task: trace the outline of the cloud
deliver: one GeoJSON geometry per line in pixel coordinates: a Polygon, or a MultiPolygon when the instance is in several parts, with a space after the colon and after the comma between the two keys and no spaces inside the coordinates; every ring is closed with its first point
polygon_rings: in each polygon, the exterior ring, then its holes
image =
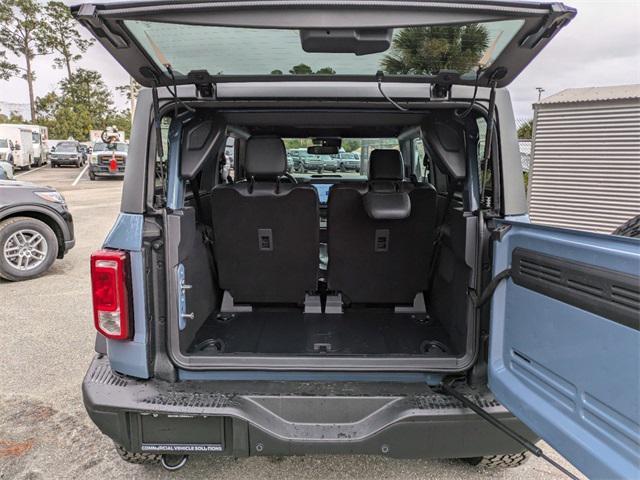
{"type": "Polygon", "coordinates": [[[516,117],[532,117],[532,103],[537,100],[536,86],[546,89],[542,96],[549,96],[567,88],[640,83],[640,2],[633,0],[596,1],[592,0],[568,0],[568,4],[578,9],[578,14],[574,20],[560,32],[539,55],[510,86],[516,117]]]}

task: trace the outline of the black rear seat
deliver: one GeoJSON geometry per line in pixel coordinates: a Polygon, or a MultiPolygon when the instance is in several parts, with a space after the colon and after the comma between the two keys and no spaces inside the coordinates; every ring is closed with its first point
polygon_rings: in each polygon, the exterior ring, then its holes
{"type": "Polygon", "coordinates": [[[396,150],[375,150],[371,152],[369,182],[360,184],[337,184],[331,190],[328,202],[328,244],[329,252],[328,289],[342,293],[344,303],[369,304],[411,304],[416,295],[427,288],[428,276],[436,230],[436,192],[432,185],[404,182],[404,166],[400,152],[396,150]]]}
{"type": "Polygon", "coordinates": [[[282,139],[269,137],[252,137],[247,142],[244,167],[249,181],[216,186],[211,195],[213,217],[214,247],[220,287],[230,293],[236,303],[291,303],[302,304],[305,299],[305,292],[317,290],[318,255],[319,249],[319,205],[316,191],[311,185],[297,185],[279,182],[286,169],[286,153],[282,139]]]}

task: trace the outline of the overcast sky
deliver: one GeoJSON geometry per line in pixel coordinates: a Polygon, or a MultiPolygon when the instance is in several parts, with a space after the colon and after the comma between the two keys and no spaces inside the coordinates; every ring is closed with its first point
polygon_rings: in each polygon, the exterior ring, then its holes
{"type": "MultiPolygon", "coordinates": [[[[640,0],[566,0],[566,3],[578,9],[578,15],[568,26],[564,28],[509,88],[511,92],[517,119],[532,117],[531,105],[537,98],[536,86],[544,88],[543,97],[556,93],[566,88],[640,83],[640,0]]],[[[128,82],[128,77],[122,68],[99,46],[94,45],[79,64],[84,68],[100,71],[109,86],[114,87],[128,82]]],[[[38,57],[35,62],[36,76],[36,95],[40,96],[55,88],[58,82],[63,76],[63,72],[52,68],[51,57],[38,57]]],[[[28,103],[27,83],[20,79],[13,79],[7,82],[0,82],[0,101],[15,103],[28,103]]],[[[124,100],[114,91],[114,97],[120,107],[126,105],[124,100]]]]}

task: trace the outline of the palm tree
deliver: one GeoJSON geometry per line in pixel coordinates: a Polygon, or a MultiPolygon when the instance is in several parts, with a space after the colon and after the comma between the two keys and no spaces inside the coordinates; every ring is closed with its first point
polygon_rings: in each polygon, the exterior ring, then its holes
{"type": "Polygon", "coordinates": [[[385,73],[394,74],[433,75],[442,70],[453,70],[462,74],[469,71],[478,64],[489,43],[489,35],[485,26],[477,24],[471,24],[462,26],[432,26],[410,27],[402,29],[393,39],[391,53],[382,59],[381,65],[385,73]]]}

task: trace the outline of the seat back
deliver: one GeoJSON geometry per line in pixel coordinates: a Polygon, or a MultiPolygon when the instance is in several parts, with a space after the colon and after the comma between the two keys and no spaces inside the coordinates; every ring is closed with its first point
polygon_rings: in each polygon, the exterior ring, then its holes
{"type": "Polygon", "coordinates": [[[307,292],[317,290],[317,279],[319,251],[319,209],[317,193],[313,187],[280,182],[280,177],[286,170],[286,154],[283,142],[278,138],[252,137],[247,142],[245,158],[247,181],[216,186],[211,193],[214,239],[214,252],[217,265],[220,288],[229,291],[236,303],[303,303],[307,292]]]}
{"type": "Polygon", "coordinates": [[[328,269],[329,289],[341,292],[346,303],[371,304],[410,304],[417,294],[426,290],[436,228],[436,192],[432,185],[403,182],[403,159],[397,150],[373,150],[370,159],[370,182],[359,184],[337,184],[331,189],[328,202],[329,265],[328,269]]]}

